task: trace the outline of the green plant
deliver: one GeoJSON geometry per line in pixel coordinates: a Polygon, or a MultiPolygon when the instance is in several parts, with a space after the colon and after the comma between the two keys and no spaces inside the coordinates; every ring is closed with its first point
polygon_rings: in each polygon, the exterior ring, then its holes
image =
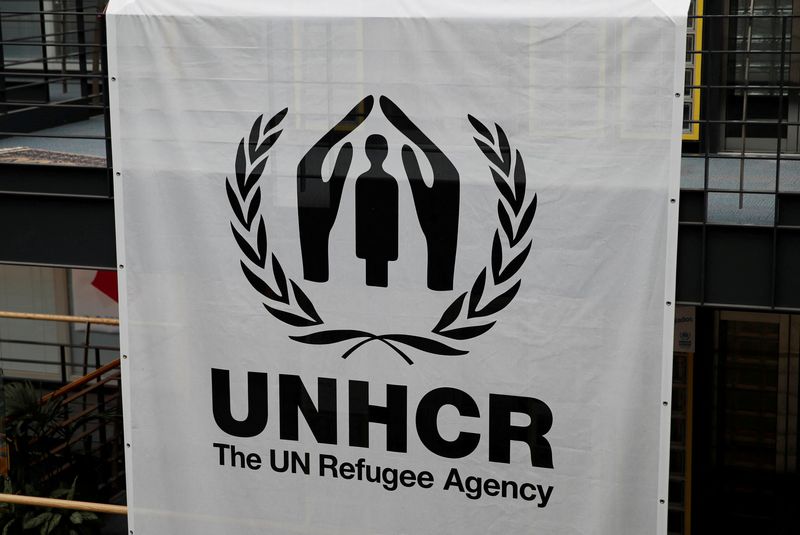
{"type": "MultiPolygon", "coordinates": [[[[97,413],[70,417],[64,404],[54,397],[43,401],[39,392],[28,382],[5,384],[6,416],[3,420],[5,441],[8,446],[10,465],[8,476],[2,479],[5,492],[13,494],[15,488],[19,494],[70,500],[77,494],[84,499],[92,499],[98,483],[92,480],[96,458],[92,457],[91,446],[72,439],[77,431],[93,420],[105,421],[119,416],[112,413],[97,413]]],[[[53,535],[90,535],[99,532],[99,518],[92,513],[54,508],[31,507],[11,504],[0,504],[0,535],[26,534],[53,535]]]]}
{"type": "MultiPolygon", "coordinates": [[[[23,534],[54,535],[93,535],[98,532],[99,518],[94,513],[83,511],[77,511],[55,508],[36,508],[11,504],[1,504],[0,509],[0,526],[2,530],[1,535],[23,534]]],[[[69,488],[59,488],[50,495],[51,498],[70,500],[74,499],[77,477],[69,488]]],[[[7,478],[4,483],[4,492],[13,494],[13,487],[7,478]]],[[[34,490],[27,486],[25,494],[31,494],[34,490]]]]}

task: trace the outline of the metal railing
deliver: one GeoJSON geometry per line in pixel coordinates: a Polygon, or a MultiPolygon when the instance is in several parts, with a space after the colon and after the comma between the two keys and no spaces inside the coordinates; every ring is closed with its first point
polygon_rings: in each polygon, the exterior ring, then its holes
{"type": "Polygon", "coordinates": [[[800,140],[800,16],[793,0],[693,0],[689,20],[690,38],[687,43],[687,55],[679,249],[678,301],[687,304],[795,312],[800,310],[800,289],[794,274],[800,266],[800,140]]]}
{"type": "Polygon", "coordinates": [[[107,62],[105,42],[104,0],[0,0],[0,162],[24,165],[60,165],[111,168],[111,159],[107,88],[107,62]]]}
{"type": "Polygon", "coordinates": [[[82,344],[77,344],[69,342],[53,342],[37,340],[26,340],[11,338],[0,338],[0,344],[47,348],[51,348],[58,351],[59,361],[19,357],[11,357],[0,352],[0,367],[5,363],[32,364],[41,366],[58,367],[61,383],[66,384],[72,374],[72,370],[78,369],[81,376],[90,373],[90,368],[97,369],[102,366],[102,352],[119,352],[119,347],[95,344],[91,344],[92,325],[119,326],[119,320],[115,318],[100,318],[77,316],[25,313],[5,311],[0,311],[0,319],[12,319],[56,322],[82,325],[84,332],[84,340],[82,344]],[[79,350],[83,358],[77,362],[66,356],[74,349],[79,350]]]}
{"type": "MultiPolygon", "coordinates": [[[[91,471],[99,476],[100,487],[97,491],[108,499],[124,492],[124,446],[121,425],[121,389],[120,358],[105,364],[100,363],[98,349],[119,349],[88,345],[88,334],[85,345],[12,340],[16,343],[35,343],[39,345],[60,347],[62,358],[61,366],[63,379],[67,368],[73,365],[96,368],[82,376],[42,396],[40,405],[55,404],[61,419],[54,423],[56,429],[68,428],[72,430],[62,438],[50,437],[45,445],[46,456],[28,458],[24,454],[25,470],[35,468],[43,481],[64,473],[82,473],[79,467],[73,466],[70,455],[63,455],[67,450],[76,450],[95,459],[91,471]],[[86,361],[64,363],[65,348],[93,349],[96,360],[92,366],[86,361]],[[107,418],[112,413],[117,414],[116,418],[107,418]]],[[[18,494],[0,494],[0,503],[38,507],[57,508],[115,515],[127,515],[127,507],[122,505],[51,498],[18,494]]],[[[90,317],[24,313],[0,311],[0,318],[78,324],[85,324],[88,333],[91,325],[119,325],[119,320],[112,318],[94,318],[90,317]]],[[[14,469],[15,455],[8,455],[11,448],[5,448],[4,468],[6,472],[14,469]]],[[[15,415],[3,416],[3,424],[13,423],[15,415]]],[[[5,359],[0,360],[6,361],[35,362],[29,359],[5,359]]],[[[56,364],[50,361],[34,361],[49,364],[56,364]]],[[[3,434],[1,439],[6,440],[7,435],[3,434]]],[[[0,340],[5,343],[13,341],[0,340]]]]}

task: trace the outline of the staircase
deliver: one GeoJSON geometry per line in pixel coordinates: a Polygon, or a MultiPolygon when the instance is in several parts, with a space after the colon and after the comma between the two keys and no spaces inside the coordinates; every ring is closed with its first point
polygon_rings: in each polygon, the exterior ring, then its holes
{"type": "MultiPolygon", "coordinates": [[[[122,421],[120,363],[117,359],[43,396],[35,402],[39,406],[24,412],[11,413],[4,423],[5,437],[8,445],[7,467],[9,479],[18,487],[28,483],[37,486],[32,490],[46,493],[57,487],[69,486],[76,477],[81,499],[107,503],[124,503],[125,478],[122,421]]],[[[28,384],[19,383],[13,387],[17,392],[33,388],[28,384]]]]}

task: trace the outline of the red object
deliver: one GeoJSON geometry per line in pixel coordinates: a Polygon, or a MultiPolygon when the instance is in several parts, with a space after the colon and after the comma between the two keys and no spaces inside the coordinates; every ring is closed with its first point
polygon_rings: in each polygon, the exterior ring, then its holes
{"type": "Polygon", "coordinates": [[[116,302],[118,302],[118,284],[117,273],[114,271],[97,271],[95,276],[91,284],[100,291],[116,302]]]}

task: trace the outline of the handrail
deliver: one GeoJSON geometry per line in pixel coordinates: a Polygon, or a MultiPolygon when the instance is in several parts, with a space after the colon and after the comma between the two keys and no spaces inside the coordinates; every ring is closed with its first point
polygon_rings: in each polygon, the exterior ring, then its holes
{"type": "Polygon", "coordinates": [[[104,374],[111,370],[120,366],[120,359],[118,358],[113,361],[103,366],[88,374],[77,379],[53,392],[49,393],[42,397],[42,402],[45,402],[55,397],[62,396],[78,388],[104,374]]]}
{"type": "Polygon", "coordinates": [[[118,326],[120,322],[118,318],[103,318],[83,316],[61,315],[47,314],[14,312],[6,311],[0,311],[0,318],[37,320],[76,323],[84,323],[108,325],[118,326]]]}
{"type": "Polygon", "coordinates": [[[128,511],[127,506],[100,503],[37,497],[21,495],[5,494],[0,493],[0,502],[39,507],[48,507],[72,510],[87,511],[97,513],[106,514],[127,515],[128,511]]]}

